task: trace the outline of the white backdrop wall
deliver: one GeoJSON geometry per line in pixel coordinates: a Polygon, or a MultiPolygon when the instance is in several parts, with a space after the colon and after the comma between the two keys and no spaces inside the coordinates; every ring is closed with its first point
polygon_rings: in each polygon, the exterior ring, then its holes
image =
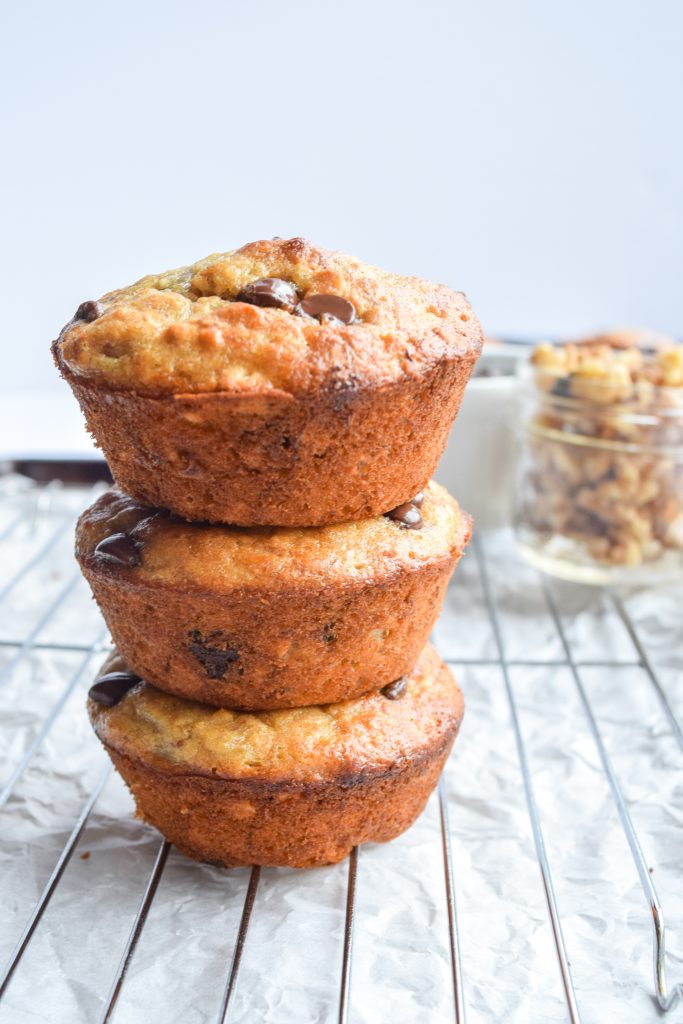
{"type": "Polygon", "coordinates": [[[4,7],[1,58],[4,156],[0,162],[2,216],[3,389],[60,388],[46,345],[81,301],[141,276],[264,236],[299,234],[393,269],[435,278],[467,291],[489,332],[571,334],[618,321],[683,333],[681,287],[683,134],[681,130],[683,5],[676,0],[617,0],[440,2],[436,0],[203,2],[24,2],[4,7]]]}

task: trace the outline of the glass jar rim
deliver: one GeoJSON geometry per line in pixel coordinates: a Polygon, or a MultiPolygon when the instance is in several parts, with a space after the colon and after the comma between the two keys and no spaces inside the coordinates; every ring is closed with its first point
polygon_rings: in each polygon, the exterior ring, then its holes
{"type": "Polygon", "coordinates": [[[669,458],[677,464],[683,464],[683,444],[672,444],[603,438],[596,434],[571,432],[528,421],[521,426],[526,435],[548,442],[572,446],[579,448],[612,452],[616,454],[646,456],[650,458],[669,458]]]}

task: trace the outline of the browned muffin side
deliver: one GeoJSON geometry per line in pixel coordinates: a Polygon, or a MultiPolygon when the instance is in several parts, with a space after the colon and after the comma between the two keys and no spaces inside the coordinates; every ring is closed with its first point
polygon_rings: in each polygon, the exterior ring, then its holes
{"type": "Polygon", "coordinates": [[[396,519],[382,517],[319,528],[242,528],[188,523],[144,508],[116,490],[103,495],[80,517],[76,537],[76,554],[121,653],[136,673],[160,689],[216,706],[260,710],[335,702],[375,690],[407,673],[415,663],[440,610],[448,580],[470,536],[470,519],[444,489],[432,482],[424,492],[412,529],[396,519]]]}
{"type": "Polygon", "coordinates": [[[102,448],[118,485],[144,504],[166,508],[187,519],[247,525],[320,525],[381,514],[413,497],[431,478],[481,345],[481,328],[464,296],[440,285],[387,273],[344,255],[318,249],[301,239],[260,241],[169,274],[146,278],[135,285],[83,305],[52,347],[56,363],[78,398],[93,436],[102,448]],[[257,285],[265,279],[281,282],[266,293],[257,285]]]}
{"type": "MultiPolygon", "coordinates": [[[[211,708],[165,694],[141,682],[124,692],[130,683],[100,681],[92,690],[88,708],[96,732],[134,795],[139,816],[154,825],[185,855],[230,866],[255,864],[309,867],[341,861],[359,843],[390,840],[406,829],[420,812],[437,781],[463,718],[463,699],[453,678],[432,647],[427,647],[396,700],[378,693],[332,705],[246,714],[211,708]]],[[[105,666],[104,673],[123,667],[114,657],[105,666]]]]}

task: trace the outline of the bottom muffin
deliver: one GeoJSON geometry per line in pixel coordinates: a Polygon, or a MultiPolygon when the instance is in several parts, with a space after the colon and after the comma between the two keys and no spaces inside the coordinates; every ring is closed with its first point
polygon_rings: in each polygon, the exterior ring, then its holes
{"type": "Polygon", "coordinates": [[[94,729],[135,797],[138,815],[159,829],[181,852],[193,858],[231,866],[261,864],[275,866],[309,867],[337,862],[349,854],[353,846],[370,841],[388,841],[403,832],[418,816],[437,782],[463,717],[463,698],[452,675],[431,646],[425,648],[412,672],[382,691],[340,703],[266,712],[241,713],[191,702],[156,690],[128,673],[117,654],[108,659],[89,695],[89,712],[94,729]]]}

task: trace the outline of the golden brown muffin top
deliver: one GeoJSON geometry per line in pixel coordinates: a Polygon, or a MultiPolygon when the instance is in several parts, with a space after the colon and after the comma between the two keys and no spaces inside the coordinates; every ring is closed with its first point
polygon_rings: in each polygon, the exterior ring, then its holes
{"type": "Polygon", "coordinates": [[[388,382],[419,373],[444,358],[481,350],[481,328],[464,295],[441,285],[385,272],[341,253],[325,251],[300,238],[256,241],[230,253],[212,255],[194,265],[143,279],[129,287],[105,295],[100,302],[85,302],[54,345],[72,372],[103,383],[106,387],[156,395],[225,391],[260,392],[276,389],[293,394],[350,381],[355,384],[388,382]],[[265,308],[238,299],[245,288],[263,278],[276,278],[295,286],[303,305],[315,314],[306,316],[305,309],[265,308]],[[310,302],[313,295],[332,295],[350,301],[355,313],[354,322],[348,324],[319,313],[310,302]]]}
{"type": "Polygon", "coordinates": [[[335,585],[360,583],[378,574],[387,575],[417,568],[426,562],[460,553],[469,538],[471,521],[444,488],[432,481],[425,490],[421,507],[422,527],[409,530],[387,515],[320,527],[236,527],[188,522],[144,507],[116,489],[106,493],[81,515],[76,532],[76,556],[95,571],[119,574],[139,581],[184,590],[229,591],[237,587],[257,587],[270,589],[328,582],[335,585]]]}
{"type": "MultiPolygon", "coordinates": [[[[334,704],[274,711],[242,712],[215,708],[172,696],[141,682],[132,688],[111,708],[89,700],[89,714],[100,740],[118,752],[165,771],[262,782],[312,782],[350,778],[362,771],[367,776],[383,773],[441,745],[462,719],[464,704],[458,685],[431,645],[425,648],[400,697],[390,700],[380,692],[334,704]]],[[[116,655],[104,664],[102,674],[124,668],[121,659],[116,655]]]]}

